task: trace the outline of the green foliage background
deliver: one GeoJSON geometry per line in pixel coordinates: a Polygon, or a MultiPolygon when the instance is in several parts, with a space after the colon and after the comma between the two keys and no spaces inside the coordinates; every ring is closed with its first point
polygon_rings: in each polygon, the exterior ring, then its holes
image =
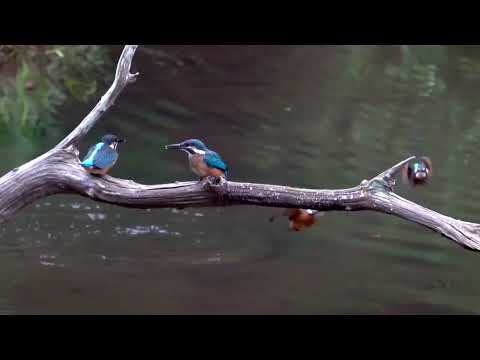
{"type": "Polygon", "coordinates": [[[106,70],[112,63],[108,48],[104,46],[90,45],[70,45],[26,46],[0,45],[0,78],[1,82],[0,91],[0,132],[18,133],[28,137],[45,131],[55,123],[55,116],[63,104],[69,101],[85,102],[92,98],[100,85],[111,78],[111,72],[106,70]]]}

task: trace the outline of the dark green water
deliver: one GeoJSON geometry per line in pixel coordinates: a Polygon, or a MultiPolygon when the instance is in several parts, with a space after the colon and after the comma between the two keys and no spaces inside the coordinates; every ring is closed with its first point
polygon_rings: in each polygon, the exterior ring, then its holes
{"type": "MultiPolygon", "coordinates": [[[[163,151],[163,145],[192,137],[201,138],[229,163],[233,180],[318,188],[340,188],[353,186],[413,154],[428,154],[434,162],[435,177],[430,187],[412,190],[398,186],[398,194],[452,217],[477,222],[479,204],[477,150],[480,140],[480,52],[477,47],[271,46],[160,46],[137,50],[133,70],[142,72],[138,81],[123,92],[115,105],[89,135],[82,147],[83,152],[106,131],[127,137],[128,143],[120,147],[120,159],[111,175],[151,184],[195,179],[189,172],[184,154],[163,151]]],[[[23,210],[0,230],[0,313],[13,314],[47,313],[156,314],[459,314],[480,313],[480,285],[476,279],[480,268],[480,255],[464,250],[441,236],[412,223],[386,215],[367,212],[350,213],[334,212],[325,214],[316,226],[302,233],[289,233],[286,221],[268,222],[272,209],[254,207],[172,210],[132,210],[96,203],[77,196],[54,196],[38,202],[23,210]]],[[[94,103],[86,105],[72,104],[61,113],[61,126],[37,141],[0,139],[3,173],[45,151],[62,138],[90,109],[94,103]]]]}

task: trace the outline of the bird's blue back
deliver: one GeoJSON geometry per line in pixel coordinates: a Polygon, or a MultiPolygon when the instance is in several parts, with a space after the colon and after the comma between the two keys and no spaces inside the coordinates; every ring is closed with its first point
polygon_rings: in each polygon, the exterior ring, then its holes
{"type": "Polygon", "coordinates": [[[415,162],[413,165],[413,170],[414,172],[421,171],[426,171],[427,169],[427,165],[423,162],[415,162]]]}
{"type": "Polygon", "coordinates": [[[107,144],[103,143],[98,143],[90,148],[87,154],[81,164],[86,167],[95,167],[101,169],[103,169],[111,166],[115,163],[118,158],[118,153],[114,149],[110,148],[107,144]]]}
{"type": "Polygon", "coordinates": [[[221,158],[219,154],[213,151],[209,150],[205,153],[204,158],[204,160],[207,165],[207,166],[221,170],[227,175],[228,171],[228,167],[225,163],[221,158]]]}

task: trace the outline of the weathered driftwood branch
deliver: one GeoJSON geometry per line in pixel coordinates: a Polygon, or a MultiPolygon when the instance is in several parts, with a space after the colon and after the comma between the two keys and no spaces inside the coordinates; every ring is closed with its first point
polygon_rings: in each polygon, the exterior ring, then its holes
{"type": "Polygon", "coordinates": [[[415,222],[440,233],[464,247],[474,250],[480,250],[480,225],[461,221],[440,214],[402,198],[392,192],[396,177],[403,165],[412,158],[405,160],[370,180],[365,180],[359,185],[351,189],[328,190],[303,189],[276,185],[244,183],[222,180],[209,179],[199,182],[189,182],[158,185],[142,185],[129,180],[122,180],[107,176],[101,178],[89,175],[80,165],[76,145],[83,136],[91,129],[101,116],[112,104],[121,91],[136,75],[130,74],[130,67],[136,46],[126,46],[120,58],[115,80],[110,88],[90,114],[82,121],[78,127],[53,149],[3,176],[0,180],[0,222],[7,220],[23,207],[42,197],[63,193],[74,193],[94,200],[131,208],[201,207],[214,206],[249,205],[288,208],[306,208],[321,211],[353,211],[368,210],[381,212],[393,215],[415,222]]]}

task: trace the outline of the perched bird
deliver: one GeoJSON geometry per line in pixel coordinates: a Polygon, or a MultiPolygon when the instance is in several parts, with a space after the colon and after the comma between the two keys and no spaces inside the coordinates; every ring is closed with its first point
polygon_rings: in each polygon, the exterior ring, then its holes
{"type": "Polygon", "coordinates": [[[115,164],[118,158],[118,153],[116,149],[119,143],[125,143],[126,139],[121,139],[114,135],[108,135],[102,136],[101,142],[98,143],[90,148],[87,154],[81,163],[88,173],[103,175],[107,174],[115,164]]]}
{"type": "Polygon", "coordinates": [[[202,141],[194,139],[190,139],[178,144],[172,144],[165,147],[167,149],[173,149],[185,151],[188,155],[190,169],[201,178],[204,178],[209,176],[226,178],[228,171],[228,167],[218,153],[208,149],[202,141]]]}
{"type": "Polygon", "coordinates": [[[412,186],[423,185],[427,183],[430,179],[432,175],[432,164],[431,160],[427,157],[418,157],[403,166],[402,173],[403,182],[412,186]]]}
{"type": "MultiPolygon", "coordinates": [[[[288,216],[289,222],[289,228],[294,231],[301,231],[302,229],[310,227],[315,224],[317,216],[323,215],[323,213],[316,210],[304,209],[285,209],[281,215],[288,216]]],[[[270,221],[272,222],[275,220],[275,216],[271,216],[270,221]]]]}

